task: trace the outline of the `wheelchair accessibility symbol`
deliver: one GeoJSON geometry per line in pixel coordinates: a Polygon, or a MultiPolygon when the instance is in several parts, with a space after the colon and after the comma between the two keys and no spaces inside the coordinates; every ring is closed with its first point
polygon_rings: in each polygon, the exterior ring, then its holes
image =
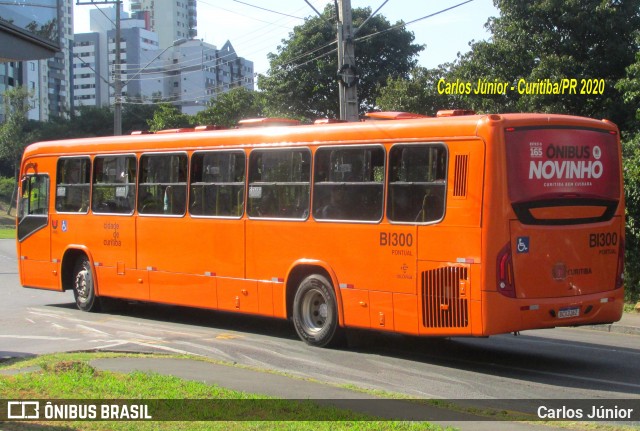
{"type": "Polygon", "coordinates": [[[518,237],[517,240],[517,253],[528,253],[529,251],[529,237],[518,237]]]}

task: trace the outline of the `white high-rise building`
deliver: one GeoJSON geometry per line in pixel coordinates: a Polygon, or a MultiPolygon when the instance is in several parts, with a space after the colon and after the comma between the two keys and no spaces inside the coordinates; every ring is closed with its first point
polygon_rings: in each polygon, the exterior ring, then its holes
{"type": "MultiPolygon", "coordinates": [[[[15,61],[2,64],[0,68],[0,97],[6,90],[20,86],[24,86],[29,90],[31,108],[27,115],[30,120],[46,121],[54,117],[66,117],[70,113],[72,96],[70,65],[72,56],[73,34],[73,0],[60,0],[53,6],[30,4],[21,5],[15,4],[10,6],[18,6],[44,8],[52,8],[57,11],[58,31],[56,35],[61,50],[49,58],[37,60],[15,61]]],[[[3,109],[0,105],[0,121],[4,121],[3,109]]]]}
{"type": "MultiPolygon", "coordinates": [[[[114,102],[114,94],[115,34],[113,21],[115,20],[115,8],[104,8],[99,11],[93,9],[90,13],[90,27],[92,33],[77,34],[75,38],[74,67],[74,107],[85,106],[112,106],[114,102]]],[[[147,52],[158,52],[158,38],[156,33],[146,30],[144,20],[128,19],[127,13],[121,12],[121,39],[120,43],[121,55],[121,81],[126,84],[131,75],[128,71],[137,69],[147,62],[147,52]]],[[[131,83],[123,86],[123,95],[132,94],[138,96],[143,94],[137,80],[131,80],[131,83]]]]}
{"type": "MultiPolygon", "coordinates": [[[[166,46],[162,46],[162,36],[170,33],[163,29],[159,32],[151,31],[151,10],[141,10],[144,3],[153,8],[154,2],[132,2],[131,18],[122,11],[120,48],[121,54],[120,76],[123,84],[122,99],[124,104],[141,104],[167,101],[181,107],[183,113],[192,114],[205,109],[209,100],[234,87],[243,87],[254,90],[253,62],[237,55],[230,42],[226,42],[221,50],[206,42],[189,37],[190,33],[175,33],[166,46]]],[[[74,108],[83,105],[114,106],[115,28],[115,7],[91,11],[90,33],[76,35],[74,62],[74,108]]],[[[185,2],[175,1],[175,7],[195,7],[195,1],[185,2]]],[[[169,7],[169,2],[163,1],[156,2],[169,7]]]]}
{"type": "MultiPolygon", "coordinates": [[[[73,0],[63,0],[59,6],[60,28],[60,39],[61,51],[52,58],[39,61],[40,77],[40,83],[35,99],[34,108],[29,112],[29,117],[41,121],[46,121],[52,117],[65,117],[69,115],[71,108],[72,95],[70,67],[73,49],[73,0]]],[[[31,66],[27,66],[30,72],[31,66]]]]}
{"type": "Polygon", "coordinates": [[[131,13],[137,18],[142,18],[144,15],[149,24],[149,29],[158,33],[160,48],[163,49],[172,46],[175,40],[186,39],[194,39],[197,35],[197,19],[196,0],[179,0],[175,1],[159,0],[131,0],[131,13]]]}

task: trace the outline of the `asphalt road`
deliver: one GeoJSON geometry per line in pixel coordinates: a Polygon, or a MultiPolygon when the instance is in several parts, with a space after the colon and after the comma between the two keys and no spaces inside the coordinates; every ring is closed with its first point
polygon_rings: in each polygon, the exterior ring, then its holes
{"type": "Polygon", "coordinates": [[[290,323],[285,321],[178,307],[141,304],[123,304],[100,314],[84,313],[76,309],[71,292],[61,293],[21,288],[19,284],[14,241],[0,239],[0,358],[32,355],[59,351],[100,350],[189,353],[265,369],[283,371],[293,375],[329,382],[402,393],[420,397],[456,399],[508,399],[640,398],[640,336],[602,332],[585,329],[559,329],[523,332],[521,336],[505,335],[482,339],[424,339],[395,335],[373,334],[361,331],[349,333],[350,346],[341,350],[312,348],[299,341],[290,323]]]}

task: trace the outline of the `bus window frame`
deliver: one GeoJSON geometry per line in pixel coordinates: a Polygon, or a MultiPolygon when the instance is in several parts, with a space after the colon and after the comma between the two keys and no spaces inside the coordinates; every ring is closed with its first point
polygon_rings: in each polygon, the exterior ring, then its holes
{"type": "Polygon", "coordinates": [[[51,198],[51,176],[47,173],[25,174],[21,180],[20,195],[17,212],[18,216],[18,220],[16,236],[19,242],[23,241],[39,231],[49,226],[51,198]],[[45,189],[47,194],[44,207],[46,212],[42,214],[31,213],[31,192],[33,189],[31,186],[31,178],[42,178],[46,183],[45,189]],[[25,209],[24,205],[25,197],[24,199],[25,185],[29,183],[29,195],[27,199],[27,208],[25,209]]]}
{"type": "MultiPolygon", "coordinates": [[[[187,204],[190,217],[198,219],[216,219],[237,220],[242,219],[247,211],[247,201],[246,203],[248,186],[248,164],[249,158],[245,150],[239,149],[220,149],[218,150],[201,150],[195,151],[191,154],[189,163],[188,184],[188,200],[187,204]],[[214,154],[228,153],[233,153],[242,154],[244,158],[244,180],[242,183],[243,190],[242,191],[242,210],[238,216],[230,216],[208,215],[194,214],[191,210],[191,193],[193,185],[191,173],[194,166],[193,157],[200,154],[214,154]]],[[[239,185],[241,182],[217,183],[209,183],[199,182],[198,184],[220,185],[224,184],[233,185],[239,185]]]]}
{"type": "MultiPolygon", "coordinates": [[[[122,216],[133,217],[136,212],[137,205],[138,185],[139,159],[136,153],[105,153],[101,154],[96,154],[92,160],[91,194],[90,203],[91,213],[100,216],[122,216]],[[134,176],[135,178],[133,183],[135,188],[133,205],[131,212],[124,213],[120,212],[98,212],[93,209],[94,201],[95,179],[96,171],[95,167],[96,159],[100,158],[117,157],[130,157],[134,157],[136,172],[134,176]]],[[[101,183],[104,184],[114,184],[112,183],[101,183]]],[[[125,184],[132,184],[130,183],[122,183],[125,184]]]]}
{"type": "Polygon", "coordinates": [[[188,152],[184,151],[164,151],[162,152],[145,152],[140,154],[137,158],[136,191],[134,210],[139,217],[156,217],[179,218],[186,217],[189,200],[190,170],[190,158],[188,152]],[[168,186],[181,185],[183,183],[143,183],[140,181],[142,173],[142,158],[146,156],[173,156],[171,155],[185,156],[187,164],[186,169],[186,181],[184,182],[185,192],[185,203],[183,212],[178,214],[164,213],[164,208],[162,213],[149,213],[141,212],[139,199],[141,186],[146,185],[165,185],[165,193],[168,186]]]}
{"type": "MultiPolygon", "coordinates": [[[[90,155],[86,154],[87,155],[67,156],[62,156],[57,159],[56,164],[56,168],[54,205],[54,209],[57,214],[88,214],[91,208],[92,200],[92,195],[93,165],[93,161],[90,155]],[[58,183],[58,177],[59,171],[58,164],[62,161],[72,159],[78,160],[81,159],[87,159],[89,162],[89,178],[88,189],[89,193],[88,197],[87,206],[85,211],[58,211],[57,209],[58,187],[63,184],[69,185],[71,183],[58,183]]],[[[83,184],[82,182],[77,184],[83,184]]]]}
{"type": "MultiPolygon", "coordinates": [[[[310,147],[306,146],[286,146],[288,147],[268,148],[252,148],[247,157],[247,163],[245,197],[245,212],[248,219],[253,220],[300,222],[306,222],[310,218],[312,202],[313,190],[314,154],[310,147]],[[297,218],[277,217],[261,216],[251,215],[249,209],[249,196],[251,192],[251,180],[252,156],[257,153],[262,152],[282,152],[288,150],[306,152],[309,154],[309,183],[297,182],[284,183],[284,184],[299,185],[308,184],[308,204],[306,209],[303,213],[303,217],[297,218]]],[[[257,182],[257,184],[272,185],[276,185],[276,182],[257,182]]]]}
{"type": "MultiPolygon", "coordinates": [[[[341,223],[364,224],[380,224],[385,218],[385,205],[387,193],[387,178],[388,152],[384,144],[378,143],[363,143],[365,144],[324,145],[317,148],[313,155],[312,185],[311,208],[311,213],[313,216],[313,220],[319,223],[341,223]],[[344,219],[338,218],[318,218],[314,215],[315,207],[316,176],[317,164],[317,155],[318,151],[331,150],[345,150],[372,149],[375,148],[381,148],[383,152],[383,178],[380,184],[382,185],[381,210],[380,218],[373,220],[344,219]]],[[[346,185],[346,182],[339,182],[327,181],[327,183],[341,184],[346,185]]],[[[352,185],[360,182],[352,182],[352,185]]]]}
{"type": "Polygon", "coordinates": [[[385,185],[385,189],[387,193],[385,204],[385,218],[390,224],[399,225],[406,225],[423,226],[432,225],[440,223],[446,218],[449,186],[449,175],[450,151],[448,145],[443,141],[436,141],[432,142],[398,142],[391,145],[387,154],[388,167],[387,168],[387,177],[385,185]],[[391,168],[391,151],[398,146],[441,146],[445,151],[446,157],[444,177],[443,209],[441,218],[430,221],[423,222],[413,221],[400,221],[392,220],[389,215],[390,207],[390,200],[391,172],[389,171],[391,168]]]}

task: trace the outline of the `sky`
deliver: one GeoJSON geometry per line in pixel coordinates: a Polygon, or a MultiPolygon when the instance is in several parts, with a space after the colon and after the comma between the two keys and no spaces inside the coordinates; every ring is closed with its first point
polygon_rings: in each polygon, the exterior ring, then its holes
{"type": "MultiPolygon", "coordinates": [[[[245,0],[197,0],[197,38],[221,48],[228,39],[238,55],[254,62],[254,72],[263,74],[267,72],[269,66],[267,53],[277,53],[277,48],[293,29],[304,22],[302,18],[316,14],[304,0],[279,0],[275,1],[245,0]],[[282,14],[259,9],[248,4],[272,10],[282,14]]],[[[469,41],[487,39],[489,35],[484,26],[489,17],[499,15],[491,0],[473,0],[458,7],[407,26],[415,35],[414,43],[426,45],[419,57],[419,65],[430,68],[456,59],[457,54],[469,51],[469,41]]],[[[393,24],[400,20],[408,22],[440,11],[464,2],[466,0],[388,0],[379,12],[393,24]]],[[[89,32],[89,10],[96,7],[84,5],[80,6],[74,4],[74,33],[89,32]]],[[[374,12],[385,0],[351,0],[352,8],[369,6],[374,12]]],[[[322,11],[324,5],[334,1],[322,0],[308,0],[317,10],[322,11]]],[[[124,10],[129,12],[129,0],[124,0],[124,10]]],[[[155,0],[161,2],[172,0],[155,0]]]]}

